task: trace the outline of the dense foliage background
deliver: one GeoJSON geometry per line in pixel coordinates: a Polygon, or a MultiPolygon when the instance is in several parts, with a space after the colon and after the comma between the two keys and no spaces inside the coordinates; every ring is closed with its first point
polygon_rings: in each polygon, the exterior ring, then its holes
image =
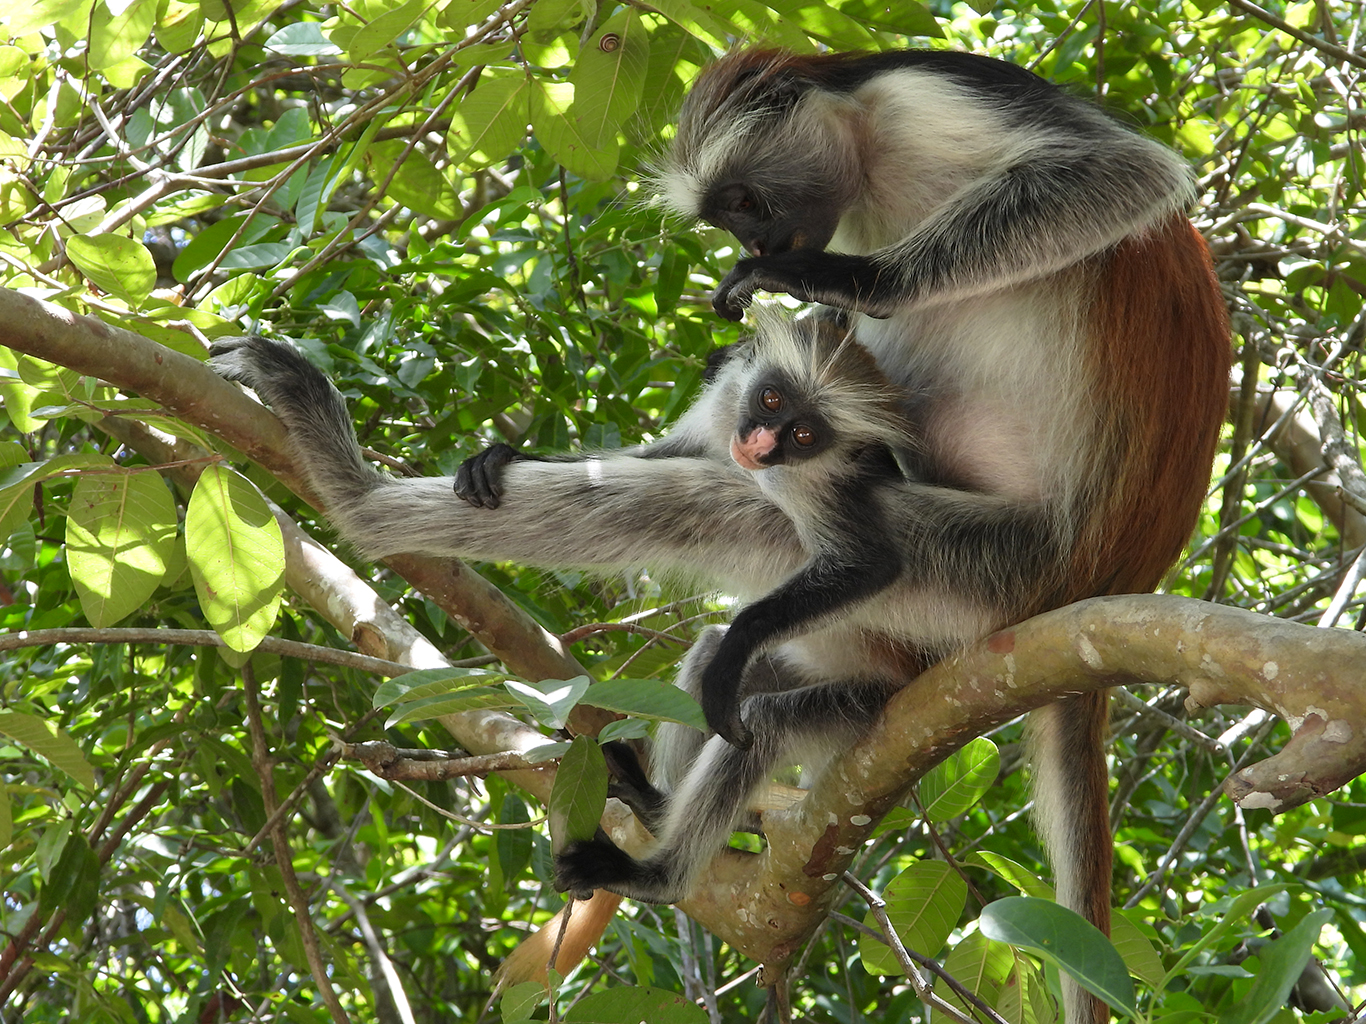
{"type": "MultiPolygon", "coordinates": [[[[599,5],[583,0],[359,0],[331,5],[312,0],[6,0],[0,17],[0,280],[203,359],[206,339],[250,330],[296,340],[351,398],[363,443],[424,473],[447,473],[492,439],[540,449],[618,445],[656,436],[692,396],[708,351],[735,336],[710,310],[709,291],[737,255],[728,236],[662,219],[639,183],[699,65],[734,41],[763,40],[802,49],[917,45],[975,50],[1031,66],[1182,151],[1199,170],[1204,199],[1195,219],[1216,253],[1241,355],[1226,446],[1199,534],[1166,589],[1334,629],[1362,629],[1366,483],[1359,464],[1366,257],[1360,131],[1366,124],[1361,0],[990,4],[786,0],[599,5]]],[[[390,783],[336,754],[340,743],[385,738],[404,748],[446,748],[453,741],[435,720],[385,726],[369,671],[259,652],[250,660],[157,631],[215,629],[238,651],[268,635],[343,650],[350,642],[282,582],[278,541],[262,541],[251,581],[215,579],[212,496],[245,487],[231,463],[320,538],[331,533],[269,476],[154,406],[75,372],[0,348],[0,466],[0,613],[0,773],[0,1021],[478,1020],[490,997],[492,968],[562,901],[548,887],[544,828],[484,829],[534,819],[541,809],[503,778],[390,783]],[[77,627],[104,630],[26,641],[20,632],[77,627]],[[223,597],[232,586],[269,597],[255,609],[223,597]]],[[[1278,818],[1210,796],[1231,767],[1284,742],[1284,729],[1260,714],[1183,716],[1180,694],[1151,691],[1115,705],[1116,892],[1166,967],[1182,966],[1164,999],[1140,995],[1147,1012],[1258,1022],[1307,1012],[1278,1008],[1312,941],[1325,969],[1316,1007],[1356,1004],[1366,993],[1366,900],[1361,896],[1366,793],[1359,782],[1278,818]]],[[[763,1002],[743,960],[672,909],[627,905],[592,961],[562,985],[554,1011],[575,1020],[751,1020],[763,1002]],[[591,1002],[622,983],[682,993],[701,1007],[628,1011],[591,1002]]],[[[595,678],[665,676],[696,628],[726,613],[703,595],[662,593],[647,576],[597,580],[491,564],[479,569],[551,632],[584,629],[574,654],[595,678]]],[[[929,824],[910,809],[859,858],[857,874],[879,891],[903,868],[951,853],[986,900],[1045,873],[1027,818],[1017,725],[998,732],[1002,774],[975,805],[929,824]]],[[[837,916],[800,956],[791,999],[798,1019],[898,1021],[924,1015],[904,978],[864,968],[857,923],[837,916]]],[[[956,964],[1012,1022],[1049,1013],[1035,962],[980,939],[975,903],[952,930],[956,964]]],[[[485,646],[393,572],[357,567],[448,658],[488,661],[485,646]]],[[[959,876],[933,866],[913,883],[939,892],[959,876]]]]}

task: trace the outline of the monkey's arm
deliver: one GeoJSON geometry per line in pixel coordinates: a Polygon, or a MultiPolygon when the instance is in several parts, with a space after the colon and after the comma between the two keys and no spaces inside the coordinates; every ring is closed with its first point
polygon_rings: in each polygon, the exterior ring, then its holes
{"type": "Polygon", "coordinates": [[[700,702],[709,726],[734,746],[748,748],[754,737],[740,716],[741,682],[746,668],[758,654],[793,636],[842,613],[889,587],[899,576],[903,561],[895,545],[888,543],[885,532],[865,529],[843,534],[841,548],[822,553],[764,597],[743,608],[734,618],[701,678],[700,702]]]}
{"type": "Polygon", "coordinates": [[[803,299],[884,318],[907,304],[970,296],[1045,276],[1097,253],[1183,209],[1194,198],[1188,170],[1176,155],[1149,140],[1117,130],[1041,145],[968,184],[897,243],[864,256],[799,249],[742,259],[723,281],[712,299],[717,312],[728,319],[739,320],[756,291],[784,292],[803,299]]]}

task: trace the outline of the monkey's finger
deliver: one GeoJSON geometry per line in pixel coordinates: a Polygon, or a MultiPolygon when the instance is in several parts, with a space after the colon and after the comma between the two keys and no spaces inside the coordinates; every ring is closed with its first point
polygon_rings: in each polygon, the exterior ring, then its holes
{"type": "Polygon", "coordinates": [[[715,731],[731,745],[741,750],[747,750],[753,745],[754,739],[753,735],[743,722],[737,709],[728,721],[715,731]]]}
{"type": "Polygon", "coordinates": [[[730,296],[718,290],[713,299],[714,310],[724,319],[734,322],[742,321],[747,302],[737,304],[733,302],[730,296]]]}
{"type": "Polygon", "coordinates": [[[455,494],[476,507],[495,509],[499,507],[503,493],[502,471],[505,466],[522,457],[515,449],[505,443],[497,443],[464,461],[457,471],[454,484],[455,494]]]}

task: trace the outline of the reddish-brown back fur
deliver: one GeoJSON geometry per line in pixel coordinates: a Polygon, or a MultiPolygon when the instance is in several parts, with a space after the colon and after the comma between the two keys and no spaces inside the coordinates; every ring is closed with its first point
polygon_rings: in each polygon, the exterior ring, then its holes
{"type": "Polygon", "coordinates": [[[1212,459],[1226,410],[1231,350],[1225,306],[1204,240],[1184,217],[1174,216],[1159,228],[1121,243],[1106,259],[1090,315],[1091,339],[1087,355],[1095,402],[1107,426],[1106,451],[1117,474],[1110,492],[1095,510],[1071,599],[1104,594],[1148,592],[1155,588],[1187,543],[1204,499],[1212,459]]]}

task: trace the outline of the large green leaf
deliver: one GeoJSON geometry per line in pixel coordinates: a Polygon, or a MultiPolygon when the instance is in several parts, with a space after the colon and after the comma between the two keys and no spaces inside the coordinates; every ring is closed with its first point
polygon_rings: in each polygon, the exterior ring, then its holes
{"type": "Polygon", "coordinates": [[[607,991],[592,993],[577,1001],[562,1017],[566,1024],[639,1024],[644,1021],[653,1024],[704,1024],[709,1020],[706,1011],[681,994],[654,988],[614,986],[607,991]]]}
{"type": "Polygon", "coordinates": [[[66,523],[67,563],[85,616],[97,627],[113,625],[143,605],[165,576],[175,548],[177,517],[175,504],[162,478],[154,472],[123,470],[111,464],[105,472],[86,472],[76,482],[66,523]]]}
{"type": "MultiPolygon", "coordinates": [[[[952,866],[941,861],[922,861],[907,868],[888,884],[883,894],[888,916],[904,947],[927,957],[937,956],[961,916],[966,903],[967,887],[962,875],[952,866]]],[[[903,969],[890,947],[869,935],[861,934],[859,940],[864,967],[872,973],[899,974],[903,969]]],[[[870,911],[865,917],[864,924],[875,930],[881,929],[870,911]]]]}
{"type": "Polygon", "coordinates": [[[142,243],[124,236],[103,234],[95,236],[76,235],[66,240],[67,254],[80,271],[98,287],[122,298],[134,306],[140,305],[150,294],[156,282],[156,269],[152,255],[142,243]]]}
{"type": "Polygon", "coordinates": [[[283,592],[284,578],[284,554],[281,530],[260,492],[248,480],[226,467],[215,464],[203,472],[187,507],[185,526],[187,556],[202,612],[230,649],[241,652],[251,652],[269,632],[274,623],[283,592]]]}
{"type": "Polygon", "coordinates": [[[585,137],[598,147],[604,147],[621,129],[626,120],[634,115],[639,105],[650,54],[649,40],[637,12],[629,7],[620,11],[603,24],[583,48],[569,77],[574,86],[574,102],[569,114],[581,126],[585,137]]]}
{"type": "Polygon", "coordinates": [[[944,822],[964,813],[977,803],[996,781],[1000,768],[999,752],[995,744],[987,737],[978,737],[937,765],[922,778],[918,786],[918,793],[927,817],[933,822],[944,822]]]}
{"type": "Polygon", "coordinates": [[[473,166],[485,166],[504,159],[522,143],[526,136],[529,121],[531,89],[524,74],[493,69],[481,78],[472,92],[461,99],[452,111],[446,143],[452,159],[473,166]]]}
{"type": "Polygon", "coordinates": [[[606,802],[608,779],[605,761],[600,746],[589,737],[580,736],[575,738],[560,762],[547,809],[550,830],[557,847],[572,841],[590,839],[594,836],[606,802]]]}
{"type": "Polygon", "coordinates": [[[1276,939],[1260,947],[1256,955],[1260,965],[1248,994],[1219,1016],[1219,1024],[1265,1024],[1283,1009],[1292,989],[1299,980],[1323,926],[1334,916],[1330,908],[1322,908],[1305,916],[1299,923],[1276,939]]]}
{"type": "Polygon", "coordinates": [[[31,714],[8,710],[0,712],[0,733],[43,757],[78,783],[88,789],[95,789],[95,780],[93,770],[82,751],[67,733],[45,719],[31,714]]]}
{"type": "Polygon", "coordinates": [[[1061,969],[1086,989],[1116,1009],[1137,1017],[1133,984],[1122,959],[1110,941],[1101,931],[1074,912],[1053,902],[1030,897],[1008,897],[989,904],[980,915],[979,928],[987,937],[1032,952],[1061,969]]]}
{"type": "Polygon", "coordinates": [[[531,83],[531,121],[537,139],[553,157],[567,169],[580,177],[591,179],[604,179],[617,169],[619,147],[615,136],[598,138],[598,128],[585,125],[573,112],[576,95],[573,84],[538,81],[531,83]]]}
{"type": "Polygon", "coordinates": [[[695,700],[677,686],[657,680],[623,678],[593,683],[579,701],[582,703],[628,715],[689,725],[703,731],[708,729],[700,707],[695,700]]]}

